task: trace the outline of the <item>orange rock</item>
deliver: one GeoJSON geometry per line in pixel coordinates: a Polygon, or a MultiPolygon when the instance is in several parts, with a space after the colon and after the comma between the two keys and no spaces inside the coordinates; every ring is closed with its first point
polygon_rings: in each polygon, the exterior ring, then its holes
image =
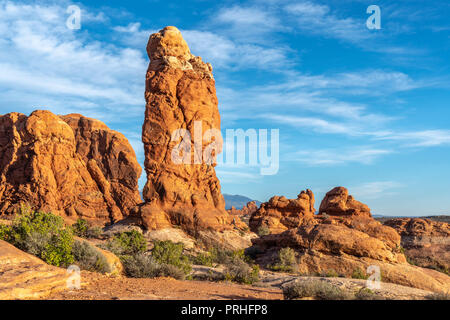
{"type": "Polygon", "coordinates": [[[405,254],[411,262],[419,266],[432,268],[449,273],[450,269],[450,224],[445,222],[434,221],[430,219],[414,218],[398,218],[387,220],[384,224],[393,228],[401,235],[401,245],[405,250],[405,254]]]}
{"type": "Polygon", "coordinates": [[[231,209],[227,210],[229,214],[233,215],[244,216],[249,216],[256,212],[258,209],[258,208],[255,201],[250,201],[241,209],[237,209],[233,206],[232,205],[231,209]]]}
{"type": "Polygon", "coordinates": [[[116,131],[110,129],[102,122],[98,120],[85,117],[79,114],[71,114],[60,117],[69,124],[75,133],[76,145],[76,150],[87,164],[88,169],[100,188],[116,221],[129,214],[130,209],[142,202],[139,191],[138,184],[138,180],[142,172],[141,168],[137,161],[135,153],[129,142],[124,135],[116,131]]]}
{"type": "Polygon", "coordinates": [[[370,208],[366,205],[356,200],[349,194],[347,189],[343,187],[336,187],[327,193],[325,197],[321,203],[319,210],[319,214],[324,214],[336,216],[360,216],[371,217],[370,208]]]}
{"type": "Polygon", "coordinates": [[[220,230],[232,228],[233,219],[237,225],[241,223],[225,212],[225,204],[214,168],[215,156],[222,150],[217,136],[207,134],[212,129],[220,133],[220,118],[211,64],[202,63],[201,58],[192,55],[179,30],[174,27],[167,27],[157,33],[151,35],[147,47],[150,64],[147,72],[145,97],[147,102],[142,134],[145,151],[145,166],[147,181],[142,194],[147,204],[141,207],[140,214],[144,227],[151,229],[160,228],[169,224],[179,225],[190,231],[197,229],[209,228],[220,230]],[[188,130],[190,137],[180,134],[187,139],[187,145],[191,147],[184,155],[184,162],[173,161],[172,156],[175,147],[180,143],[180,139],[172,139],[172,135],[179,129],[188,130]],[[210,153],[213,158],[203,159],[205,150],[215,142],[219,143],[217,149],[210,153]]]}
{"type": "MultiPolygon", "coordinates": [[[[106,150],[107,145],[103,145],[104,141],[99,140],[96,148],[91,144],[89,154],[78,153],[77,149],[82,151],[82,145],[86,145],[87,141],[80,138],[68,124],[59,117],[48,111],[40,110],[33,112],[29,117],[19,113],[12,113],[0,116],[0,151],[1,155],[0,166],[0,214],[13,214],[21,203],[28,203],[32,208],[52,212],[72,220],[78,217],[101,223],[119,220],[122,216],[121,210],[124,206],[118,206],[115,197],[115,191],[126,190],[128,186],[123,186],[121,181],[115,181],[111,175],[104,175],[105,168],[113,168],[115,159],[112,151],[111,157],[106,150]],[[95,148],[106,151],[95,154],[95,148]]],[[[104,132],[109,129],[102,124],[104,132]]],[[[88,127],[84,132],[88,134],[88,127]]],[[[110,145],[111,149],[118,149],[110,145]]],[[[124,148],[129,148],[128,143],[124,148]]]]}
{"type": "Polygon", "coordinates": [[[268,202],[262,203],[259,209],[255,212],[252,215],[249,222],[250,229],[256,233],[261,226],[267,226],[272,233],[279,233],[289,229],[299,227],[305,219],[308,220],[313,218],[315,212],[314,205],[315,201],[313,192],[309,190],[303,191],[297,196],[297,199],[288,199],[283,196],[273,196],[268,202]]]}

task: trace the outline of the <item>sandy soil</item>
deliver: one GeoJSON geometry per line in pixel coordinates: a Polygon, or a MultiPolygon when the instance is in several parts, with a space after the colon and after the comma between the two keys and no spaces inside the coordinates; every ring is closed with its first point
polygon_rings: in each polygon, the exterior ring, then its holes
{"type": "Polygon", "coordinates": [[[262,288],[229,283],[221,283],[201,281],[181,281],[170,278],[142,279],[120,277],[116,278],[112,278],[87,272],[82,272],[82,282],[89,282],[86,284],[82,285],[80,290],[68,291],[63,291],[52,294],[45,299],[82,300],[156,300],[154,299],[169,300],[189,299],[196,300],[251,299],[283,299],[282,290],[275,288],[262,288]]]}

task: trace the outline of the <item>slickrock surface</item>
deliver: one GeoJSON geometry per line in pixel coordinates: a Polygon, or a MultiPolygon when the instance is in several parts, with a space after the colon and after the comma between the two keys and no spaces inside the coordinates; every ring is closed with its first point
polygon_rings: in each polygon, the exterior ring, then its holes
{"type": "Polygon", "coordinates": [[[150,61],[147,73],[145,97],[147,102],[142,134],[145,151],[145,166],[147,181],[142,194],[147,204],[138,208],[145,229],[161,229],[177,225],[190,232],[207,229],[222,230],[229,229],[241,223],[237,217],[230,216],[225,210],[225,203],[214,167],[215,156],[221,151],[220,139],[209,129],[220,131],[220,117],[211,65],[203,62],[200,57],[192,55],[179,30],[174,27],[167,27],[157,33],[151,35],[147,47],[147,51],[150,61]],[[175,148],[181,141],[182,136],[187,143],[185,147],[192,150],[180,154],[175,148]],[[218,144],[209,158],[204,155],[213,142],[218,144]],[[184,132],[172,141],[172,135],[180,129],[188,130],[190,137],[184,132]],[[173,153],[178,160],[173,161],[173,153]]]}
{"type": "Polygon", "coordinates": [[[252,231],[260,225],[268,225],[271,234],[252,240],[257,252],[264,252],[256,258],[260,264],[265,265],[273,263],[279,250],[284,247],[291,247],[297,252],[299,262],[298,271],[303,274],[327,273],[332,271],[350,277],[358,269],[365,273],[368,266],[375,265],[380,267],[382,275],[384,281],[431,291],[445,291],[450,290],[450,277],[442,273],[409,265],[401,249],[401,237],[393,228],[384,225],[365,214],[354,214],[364,212],[370,214],[370,209],[365,205],[349,197],[345,188],[338,188],[329,192],[322,202],[320,208],[327,208],[327,214],[312,215],[313,201],[308,207],[307,197],[313,200],[312,192],[303,192],[304,201],[302,206],[289,205],[296,201],[278,197],[262,205],[261,208],[271,208],[272,212],[259,210],[250,219],[252,231]],[[278,199],[282,199],[280,207],[278,199]]]}
{"type": "Polygon", "coordinates": [[[0,240],[0,300],[11,299],[30,299],[43,298],[53,292],[62,290],[66,288],[66,282],[68,277],[66,270],[48,265],[41,260],[18,249],[6,242],[0,240]]]}
{"type": "Polygon", "coordinates": [[[132,187],[140,171],[131,148],[124,137],[110,130],[102,123],[79,116],[68,116],[64,117],[71,125],[49,111],[37,110],[28,116],[18,113],[12,113],[0,116],[0,214],[14,214],[20,203],[26,203],[33,208],[51,212],[69,219],[83,218],[98,223],[116,221],[122,218],[121,210],[139,201],[136,196],[137,184],[132,187]],[[79,119],[78,124],[86,126],[74,132],[71,126],[76,127],[74,117],[79,119]],[[125,178],[130,172],[134,173],[129,178],[125,178]],[[95,126],[102,128],[96,131],[95,126]]]}
{"type": "Polygon", "coordinates": [[[315,211],[314,206],[315,202],[314,195],[310,189],[303,191],[297,196],[297,199],[288,199],[283,196],[273,196],[268,202],[262,203],[260,207],[251,217],[249,223],[250,229],[256,233],[260,227],[265,226],[269,228],[272,233],[279,233],[287,230],[291,228],[299,227],[305,220],[309,220],[313,218],[315,211]]]}
{"type": "Polygon", "coordinates": [[[370,208],[366,205],[354,199],[353,196],[349,195],[347,189],[343,187],[336,187],[327,193],[320,206],[319,210],[319,214],[325,214],[339,216],[358,216],[371,217],[370,208]]]}
{"type": "Polygon", "coordinates": [[[384,224],[393,228],[401,235],[401,245],[405,250],[405,254],[411,262],[419,266],[433,268],[448,273],[450,272],[450,223],[434,221],[429,219],[413,218],[397,218],[395,219],[387,220],[384,224]]]}

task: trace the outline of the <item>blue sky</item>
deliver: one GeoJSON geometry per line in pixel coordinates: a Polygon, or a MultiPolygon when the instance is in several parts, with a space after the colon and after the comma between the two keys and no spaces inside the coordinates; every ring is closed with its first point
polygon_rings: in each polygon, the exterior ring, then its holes
{"type": "Polygon", "coordinates": [[[319,203],[325,192],[338,185],[346,186],[356,198],[370,205],[374,214],[397,215],[450,214],[450,89],[450,3],[445,1],[359,1],[335,0],[285,1],[281,0],[253,1],[94,1],[0,1],[0,114],[16,111],[28,114],[36,109],[47,109],[59,114],[75,112],[102,120],[111,128],[122,132],[129,138],[142,165],[143,150],[140,140],[144,111],[144,81],[148,60],[145,49],[149,34],[169,25],[175,25],[181,30],[193,53],[213,64],[223,131],[228,128],[280,129],[280,167],[277,175],[261,176],[257,167],[243,166],[237,167],[217,166],[223,193],[240,194],[263,201],[276,194],[294,198],[303,188],[313,189],[319,203]],[[80,31],[66,28],[67,6],[77,4],[82,10],[80,31]],[[381,7],[381,30],[368,30],[366,8],[372,3],[381,7]]]}

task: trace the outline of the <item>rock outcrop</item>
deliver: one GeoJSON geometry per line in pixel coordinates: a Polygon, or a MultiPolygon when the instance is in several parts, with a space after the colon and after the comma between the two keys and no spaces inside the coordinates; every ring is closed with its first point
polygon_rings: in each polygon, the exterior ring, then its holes
{"type": "Polygon", "coordinates": [[[450,273],[450,223],[434,221],[429,219],[415,218],[397,218],[388,220],[383,224],[393,228],[401,235],[401,245],[405,250],[405,254],[410,262],[422,267],[433,268],[448,274],[450,273]]]}
{"type": "MultiPolygon", "coordinates": [[[[61,118],[48,111],[38,110],[28,116],[18,113],[12,113],[0,116],[0,214],[14,214],[22,202],[33,208],[52,212],[70,220],[80,217],[96,223],[114,222],[122,218],[122,210],[138,200],[133,192],[129,193],[130,181],[122,178],[130,171],[134,171],[134,176],[139,176],[139,170],[135,165],[134,153],[128,143],[120,147],[115,144],[120,140],[125,143],[126,139],[111,131],[108,134],[111,140],[107,150],[103,151],[103,139],[96,142],[94,136],[103,134],[91,127],[77,128],[70,116],[61,118]],[[119,195],[129,195],[133,195],[122,203],[119,195]],[[66,123],[63,119],[67,120],[70,124],[66,123]]],[[[99,124],[104,133],[110,129],[99,124]]]]}
{"type": "Polygon", "coordinates": [[[148,180],[142,193],[146,203],[136,210],[145,228],[154,230],[177,225],[190,232],[202,229],[224,230],[240,223],[237,217],[231,217],[225,210],[225,204],[214,168],[216,155],[221,151],[220,118],[214,80],[211,65],[203,62],[200,58],[191,54],[188,46],[178,29],[174,27],[167,27],[156,33],[151,35],[147,47],[147,51],[150,61],[147,73],[145,97],[147,101],[142,135],[145,151],[145,168],[148,180]]]}
{"type": "Polygon", "coordinates": [[[311,220],[314,216],[315,210],[314,206],[315,202],[314,195],[310,189],[303,191],[297,196],[297,199],[288,199],[283,196],[273,196],[268,202],[262,203],[259,209],[250,217],[249,224],[250,228],[253,232],[257,232],[263,226],[267,227],[271,233],[280,233],[289,229],[298,227],[304,223],[304,220],[311,220]]]}
{"type": "Polygon", "coordinates": [[[258,208],[255,201],[250,201],[241,209],[237,209],[233,206],[232,205],[231,209],[227,210],[231,215],[246,216],[250,216],[258,210],[258,208]]]}
{"type": "Polygon", "coordinates": [[[336,187],[327,193],[320,206],[319,210],[319,214],[324,214],[336,216],[358,216],[371,217],[370,208],[366,205],[354,199],[353,196],[349,195],[347,189],[343,187],[336,187]]]}
{"type": "Polygon", "coordinates": [[[1,277],[0,286],[0,300],[31,299],[42,298],[54,292],[66,289],[68,275],[65,269],[55,267],[48,265],[44,262],[36,257],[26,253],[18,249],[6,242],[0,240],[0,273],[1,277]]]}
{"type": "Polygon", "coordinates": [[[305,274],[320,274],[332,272],[351,277],[356,272],[366,273],[366,269],[370,266],[378,266],[381,270],[383,281],[390,282],[432,291],[445,291],[450,289],[450,277],[436,271],[419,268],[408,264],[401,248],[401,237],[393,228],[383,225],[370,216],[370,209],[365,205],[355,200],[350,196],[345,188],[335,188],[327,194],[320,206],[322,214],[314,215],[314,197],[311,191],[302,192],[297,199],[287,199],[283,197],[274,197],[268,203],[264,203],[258,211],[251,216],[250,223],[251,230],[255,230],[261,226],[267,226],[271,233],[252,240],[255,251],[259,253],[256,261],[263,265],[273,264],[280,248],[289,247],[295,250],[298,256],[298,272],[305,274]]]}
{"type": "Polygon", "coordinates": [[[64,121],[70,125],[74,132],[76,143],[76,151],[87,165],[88,169],[104,195],[112,210],[116,207],[121,211],[117,213],[120,219],[120,212],[125,216],[129,214],[129,210],[142,202],[139,191],[138,184],[138,180],[142,172],[141,168],[137,161],[135,153],[129,142],[124,135],[116,131],[110,129],[102,122],[98,120],[85,117],[79,114],[70,114],[61,117],[64,121]]]}

